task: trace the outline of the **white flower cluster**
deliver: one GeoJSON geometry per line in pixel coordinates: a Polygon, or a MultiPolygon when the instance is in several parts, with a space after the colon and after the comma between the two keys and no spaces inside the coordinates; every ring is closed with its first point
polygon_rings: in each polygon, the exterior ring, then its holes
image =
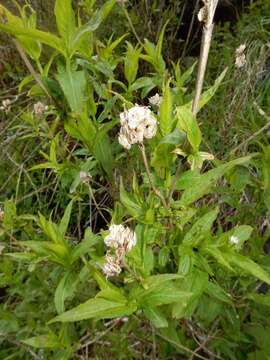
{"type": "Polygon", "coordinates": [[[149,98],[149,101],[150,105],[155,106],[159,108],[163,99],[162,95],[161,97],[157,92],[155,95],[149,98]]]}
{"type": "Polygon", "coordinates": [[[2,101],[2,105],[0,106],[0,110],[6,112],[4,113],[8,113],[10,111],[11,107],[11,101],[10,99],[6,99],[2,101]]]}
{"type": "Polygon", "coordinates": [[[136,234],[129,228],[122,225],[116,225],[114,224],[109,227],[109,233],[104,239],[105,244],[109,249],[105,257],[106,262],[103,267],[103,271],[107,278],[108,277],[118,275],[120,274],[121,270],[122,261],[126,253],[130,251],[136,244],[136,234]]]}
{"type": "Polygon", "coordinates": [[[37,116],[39,116],[42,115],[46,110],[47,112],[48,106],[43,104],[42,102],[38,101],[38,102],[34,104],[34,114],[37,116]]]}
{"type": "Polygon", "coordinates": [[[245,51],[246,47],[246,45],[244,44],[242,44],[236,49],[235,54],[235,65],[237,69],[239,69],[243,68],[246,64],[246,59],[244,51],[245,51]]]}
{"type": "Polygon", "coordinates": [[[136,105],[128,110],[121,113],[120,118],[121,127],[118,138],[119,143],[126,149],[130,149],[132,144],[142,143],[145,138],[149,139],[154,137],[156,133],[157,129],[157,122],[155,118],[152,114],[150,108],[143,106],[136,105]]]}

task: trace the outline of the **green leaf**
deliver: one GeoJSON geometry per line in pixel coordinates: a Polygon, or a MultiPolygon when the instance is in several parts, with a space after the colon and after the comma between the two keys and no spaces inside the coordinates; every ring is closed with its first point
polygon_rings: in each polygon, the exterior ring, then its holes
{"type": "Polygon", "coordinates": [[[33,337],[23,340],[20,341],[23,343],[29,345],[35,348],[55,348],[53,349],[61,348],[62,346],[57,337],[50,334],[48,335],[42,335],[33,337]]]}
{"type": "Polygon", "coordinates": [[[79,113],[83,112],[84,108],[85,100],[85,93],[84,95],[86,84],[86,80],[85,76],[84,71],[76,71],[71,70],[65,71],[60,73],[56,76],[65,95],[69,105],[72,111],[79,113]]]}
{"type": "Polygon", "coordinates": [[[230,305],[232,305],[231,295],[225,292],[225,291],[222,287],[217,284],[216,284],[213,282],[209,281],[205,292],[211,297],[215,298],[220,301],[226,303],[230,305]]]}
{"type": "Polygon", "coordinates": [[[76,321],[89,319],[93,318],[97,318],[102,319],[119,317],[129,315],[133,313],[137,308],[133,305],[123,305],[122,301],[121,303],[113,301],[106,300],[102,298],[93,298],[66,312],[52,319],[49,323],[59,322],[72,322],[76,321]]]}
{"type": "Polygon", "coordinates": [[[64,312],[65,308],[64,303],[66,299],[67,298],[73,295],[75,289],[77,276],[71,272],[69,271],[63,276],[56,289],[54,297],[54,302],[56,309],[57,313],[60,314],[64,312]]]}
{"type": "Polygon", "coordinates": [[[74,12],[71,4],[71,0],[56,0],[54,10],[56,21],[58,31],[61,36],[65,41],[67,50],[69,51],[71,43],[74,33],[76,29],[76,25],[74,12]]]}
{"type": "Polygon", "coordinates": [[[156,328],[161,328],[168,327],[168,323],[165,316],[164,315],[158,308],[150,307],[146,307],[148,308],[143,309],[143,311],[147,319],[151,321],[156,328]]]}
{"type": "Polygon", "coordinates": [[[105,2],[105,3],[99,10],[95,12],[89,22],[78,28],[78,29],[74,34],[71,46],[71,47],[74,53],[75,52],[83,36],[87,33],[95,31],[98,28],[102,21],[104,21],[109,14],[112,10],[116,2],[116,0],[110,0],[105,2]]]}
{"type": "Polygon", "coordinates": [[[183,299],[189,298],[192,294],[189,292],[181,290],[175,285],[171,282],[168,282],[156,287],[155,289],[147,290],[140,296],[138,300],[142,305],[143,306],[157,306],[179,302],[183,299]]]}
{"type": "Polygon", "coordinates": [[[160,107],[160,115],[159,117],[160,121],[160,125],[161,131],[163,135],[164,136],[172,132],[173,127],[172,106],[172,96],[170,88],[170,81],[169,81],[164,85],[163,92],[163,98],[160,107]]]}
{"type": "MultiPolygon", "coordinates": [[[[105,133],[99,141],[94,144],[94,150],[93,152],[95,157],[100,163],[102,167],[106,172],[109,176],[111,179],[112,177],[113,169],[115,164],[113,154],[113,148],[111,144],[109,136],[105,133]]],[[[97,134],[98,136],[98,131],[97,134]]]]}
{"type": "Polygon", "coordinates": [[[183,298],[183,300],[174,304],[172,311],[172,316],[177,319],[184,317],[191,317],[195,310],[200,300],[200,298],[207,287],[208,283],[208,273],[193,268],[193,271],[188,273],[183,279],[180,285],[183,289],[191,294],[191,296],[187,298],[183,298]]]}
{"type": "Polygon", "coordinates": [[[230,252],[223,252],[223,255],[228,262],[239,267],[240,268],[244,270],[244,272],[248,273],[261,280],[267,283],[268,284],[270,284],[270,276],[263,268],[253,261],[247,257],[239,254],[237,254],[230,252]]]}
{"type": "Polygon", "coordinates": [[[185,235],[183,240],[183,244],[187,245],[194,246],[196,247],[205,236],[211,232],[211,228],[218,214],[219,210],[218,208],[215,209],[210,211],[205,214],[195,222],[189,231],[185,235]]]}
{"type": "Polygon", "coordinates": [[[141,47],[136,47],[134,48],[128,41],[127,43],[127,48],[125,57],[124,62],[124,73],[127,80],[129,84],[133,83],[136,78],[138,69],[140,53],[141,53],[141,47]]]}
{"type": "Polygon", "coordinates": [[[63,238],[66,233],[70,219],[72,209],[73,201],[71,200],[66,208],[63,216],[60,222],[59,227],[59,233],[63,238]]]}
{"type": "Polygon", "coordinates": [[[121,290],[116,288],[107,288],[102,290],[95,296],[98,298],[103,298],[107,300],[114,301],[125,304],[127,301],[126,297],[122,294],[121,290]]]}
{"type": "Polygon", "coordinates": [[[122,204],[123,204],[131,216],[137,218],[141,215],[142,211],[141,206],[136,203],[126,191],[124,187],[122,179],[121,178],[120,189],[120,200],[122,204]]]}
{"type": "Polygon", "coordinates": [[[186,136],[184,132],[180,131],[176,128],[170,133],[165,136],[159,141],[158,145],[164,144],[175,145],[179,145],[183,143],[186,138],[186,136]]]}
{"type": "Polygon", "coordinates": [[[234,271],[229,262],[224,256],[222,251],[220,251],[218,247],[214,245],[209,245],[204,247],[203,246],[203,251],[207,253],[213,257],[214,258],[215,258],[218,263],[227,268],[231,271],[234,271]]]}
{"type": "Polygon", "coordinates": [[[66,56],[65,48],[61,39],[58,37],[48,32],[41,31],[36,29],[26,29],[22,27],[18,26],[13,26],[6,24],[0,23],[0,29],[12,35],[17,36],[23,36],[27,38],[35,40],[50,46],[51,47],[57,50],[65,56],[66,56]]]}
{"type": "Polygon", "coordinates": [[[255,302],[255,303],[270,307],[270,294],[262,294],[252,293],[247,295],[247,298],[255,302]]]}
{"type": "Polygon", "coordinates": [[[187,138],[194,151],[198,151],[201,141],[201,132],[198,125],[197,121],[190,108],[188,105],[185,105],[177,107],[177,112],[176,112],[178,120],[177,124],[177,128],[181,131],[185,132],[187,136],[187,138]]]}
{"type": "Polygon", "coordinates": [[[218,179],[224,175],[224,174],[235,166],[243,164],[247,162],[251,159],[251,155],[243,158],[236,159],[224,164],[217,167],[205,173],[200,175],[199,173],[194,172],[189,174],[190,182],[186,181],[184,186],[180,178],[176,185],[177,190],[184,187],[184,190],[180,202],[181,206],[185,207],[189,205],[203,196],[210,192],[212,187],[214,186],[218,179]],[[181,184],[178,189],[178,183],[181,184]]]}
{"type": "Polygon", "coordinates": [[[40,227],[48,237],[51,240],[55,243],[58,244],[62,245],[66,245],[63,236],[60,234],[58,226],[50,220],[48,220],[41,214],[39,214],[39,225],[40,227]]]}
{"type": "Polygon", "coordinates": [[[183,276],[179,274],[158,274],[160,275],[156,275],[150,276],[145,279],[143,284],[145,288],[149,290],[149,291],[154,289],[160,285],[169,281],[175,280],[183,278],[183,276]]]}
{"type": "Polygon", "coordinates": [[[153,88],[157,86],[157,85],[154,78],[146,77],[140,77],[142,78],[138,78],[130,87],[130,91],[135,91],[141,88],[147,88],[148,90],[149,91],[153,89],[153,88]]]}
{"type": "Polygon", "coordinates": [[[223,71],[215,81],[213,86],[206,90],[202,95],[200,99],[198,107],[198,111],[207,104],[214,95],[217,90],[218,89],[226,74],[227,70],[227,68],[226,67],[223,71]]]}
{"type": "Polygon", "coordinates": [[[101,237],[93,233],[91,229],[89,228],[88,227],[85,231],[84,238],[74,249],[72,253],[72,257],[75,259],[79,257],[84,254],[88,253],[94,245],[102,241],[101,237]]]}

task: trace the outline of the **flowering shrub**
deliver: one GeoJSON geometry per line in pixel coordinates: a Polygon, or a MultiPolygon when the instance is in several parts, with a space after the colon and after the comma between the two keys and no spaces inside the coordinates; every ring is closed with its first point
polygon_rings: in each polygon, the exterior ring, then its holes
{"type": "MultiPolygon", "coordinates": [[[[0,28],[15,37],[17,45],[37,67],[39,74],[33,73],[20,84],[20,90],[28,86],[28,94],[35,98],[34,108],[21,118],[33,123],[37,117],[49,148],[40,152],[45,161],[41,160],[29,169],[37,174],[52,169],[63,186],[64,209],[62,218],[40,213],[26,214],[20,213],[12,199],[6,200],[2,218],[1,233],[7,245],[4,256],[12,264],[23,264],[25,279],[42,279],[46,285],[48,306],[40,299],[42,311],[40,319],[33,319],[34,325],[29,325],[25,317],[14,325],[21,343],[37,348],[49,349],[44,358],[68,359],[79,353],[87,330],[97,328],[98,321],[116,319],[115,326],[123,319],[130,332],[146,323],[151,325],[147,329],[167,342],[175,353],[202,358],[206,355],[234,359],[230,331],[243,317],[242,308],[251,302],[259,303],[267,300],[256,292],[262,283],[270,284],[269,268],[262,254],[252,255],[248,250],[255,240],[255,231],[251,226],[237,223],[228,225],[220,215],[222,206],[216,188],[234,168],[247,169],[254,155],[223,162],[204,150],[201,130],[192,107],[193,91],[187,88],[195,66],[182,73],[178,62],[169,69],[161,53],[165,27],[161,31],[157,45],[147,41],[134,47],[127,41],[125,52],[115,50],[126,36],[103,43],[92,34],[113,10],[114,6],[125,6],[124,2],[109,0],[85,23],[76,17],[69,0],[55,0],[55,12],[58,35],[36,29],[35,13],[29,7],[30,15],[22,8],[18,18],[1,5],[1,13],[5,18],[0,28]],[[48,62],[42,66],[42,52],[44,44],[54,50],[48,62]],[[140,62],[152,68],[145,76],[139,77],[140,62]],[[47,97],[49,105],[36,101],[36,94],[47,97]],[[238,298],[245,287],[251,290],[238,304],[238,298]],[[123,66],[123,75],[116,71],[118,65],[123,66]]],[[[202,95],[198,104],[198,112],[210,101],[225,76],[226,69],[202,95]]],[[[25,294],[20,290],[20,301],[14,305],[18,312],[28,306],[25,294]]],[[[31,136],[36,136],[33,125],[31,136]]],[[[11,313],[13,306],[6,305],[11,313]]],[[[203,20],[206,13],[200,13],[203,20]]]]}

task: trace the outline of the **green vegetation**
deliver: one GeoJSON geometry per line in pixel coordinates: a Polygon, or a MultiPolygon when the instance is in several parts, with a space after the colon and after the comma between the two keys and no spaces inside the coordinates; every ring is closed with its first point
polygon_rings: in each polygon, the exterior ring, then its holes
{"type": "MultiPolygon", "coordinates": [[[[2,148],[0,167],[0,359],[233,359],[269,359],[270,303],[270,257],[269,253],[270,219],[270,165],[269,64],[270,4],[258,1],[252,4],[231,30],[226,23],[214,29],[203,90],[197,107],[194,111],[198,57],[188,57],[190,50],[196,48],[196,37],[175,49],[181,16],[172,18],[177,8],[177,1],[168,1],[168,6],[142,1],[133,7],[125,1],[82,1],[76,6],[69,0],[55,0],[55,31],[39,30],[36,12],[30,5],[16,5],[16,12],[0,5],[0,29],[7,48],[12,48],[0,67],[2,81],[0,132],[2,148]],[[147,29],[141,23],[141,14],[146,11],[147,29]]],[[[198,7],[192,21],[196,21],[198,7]]],[[[179,1],[185,7],[189,2],[179,1]]]]}

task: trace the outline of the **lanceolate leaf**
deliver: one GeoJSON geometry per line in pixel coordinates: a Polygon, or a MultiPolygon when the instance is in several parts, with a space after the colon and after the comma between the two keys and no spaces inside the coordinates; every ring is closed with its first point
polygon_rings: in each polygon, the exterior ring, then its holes
{"type": "Polygon", "coordinates": [[[165,316],[164,315],[158,308],[154,307],[146,307],[143,311],[147,319],[151,321],[155,327],[160,328],[168,327],[168,323],[165,316]]]}
{"type": "Polygon", "coordinates": [[[138,300],[142,306],[157,306],[167,304],[175,303],[181,301],[182,299],[186,299],[190,297],[193,293],[185,291],[179,289],[176,285],[171,282],[168,282],[156,287],[155,289],[147,290],[146,290],[139,296],[138,300]]]}
{"type": "Polygon", "coordinates": [[[141,206],[138,205],[130,196],[126,191],[123,184],[123,182],[121,179],[120,188],[120,198],[121,202],[126,208],[130,215],[134,216],[135,218],[140,216],[141,212],[141,206]]]}
{"type": "Polygon", "coordinates": [[[71,200],[66,208],[62,219],[59,225],[59,232],[63,238],[67,230],[70,219],[71,213],[73,202],[72,200],[71,200]]]}
{"type": "Polygon", "coordinates": [[[92,32],[96,30],[98,28],[102,21],[104,21],[111,11],[114,6],[116,2],[116,0],[110,0],[105,2],[105,3],[101,8],[101,9],[94,13],[94,14],[90,20],[90,21],[85,24],[79,28],[78,29],[74,34],[71,46],[74,52],[76,48],[80,42],[80,41],[84,34],[88,32],[92,32]]]}
{"type": "Polygon", "coordinates": [[[74,292],[76,283],[76,278],[75,274],[69,271],[63,277],[59,283],[56,289],[54,297],[54,301],[56,309],[59,314],[64,312],[65,308],[64,303],[67,297],[71,296],[74,292]]]}
{"type": "Polygon", "coordinates": [[[68,70],[57,74],[57,78],[66,97],[69,105],[72,111],[79,113],[83,112],[84,109],[85,97],[84,93],[86,85],[86,80],[85,75],[83,71],[78,71],[68,70]]]}
{"type": "Polygon", "coordinates": [[[71,4],[71,0],[56,0],[55,5],[55,10],[54,8],[55,15],[58,31],[61,36],[64,40],[68,51],[69,51],[71,41],[74,33],[76,29],[76,25],[74,12],[71,4]]]}
{"type": "Polygon", "coordinates": [[[71,322],[88,319],[95,318],[103,319],[108,318],[113,318],[132,314],[136,309],[135,305],[130,305],[112,301],[106,300],[102,298],[93,298],[78,306],[52,319],[49,323],[58,322],[58,321],[63,322],[71,322]]]}
{"type": "Polygon", "coordinates": [[[207,233],[210,233],[212,225],[216,218],[218,214],[219,210],[218,208],[215,209],[208,212],[195,222],[194,224],[184,237],[183,242],[183,244],[187,245],[188,244],[191,246],[197,246],[207,233]]]}
{"type": "Polygon", "coordinates": [[[244,270],[244,272],[248,273],[267,283],[268,284],[270,284],[270,275],[259,265],[247,257],[239,254],[237,254],[230,252],[223,252],[223,255],[226,260],[232,264],[235,265],[244,270]]]}
{"type": "Polygon", "coordinates": [[[172,96],[170,88],[170,83],[169,81],[165,84],[163,92],[163,98],[160,107],[160,125],[161,131],[163,135],[164,136],[168,134],[172,131],[173,126],[172,109],[172,96]]]}
{"type": "Polygon", "coordinates": [[[0,23],[0,29],[12,35],[17,36],[23,36],[27,38],[35,40],[45,44],[57,50],[65,56],[66,56],[65,48],[62,39],[48,32],[41,31],[36,29],[27,29],[22,27],[5,24],[0,23]]]}
{"type": "Polygon", "coordinates": [[[62,346],[61,342],[59,341],[57,337],[50,334],[48,335],[42,335],[34,337],[29,338],[24,340],[21,340],[22,343],[29,345],[35,348],[49,348],[53,349],[56,348],[61,348],[62,346]]]}
{"type": "MultiPolygon", "coordinates": [[[[181,198],[180,202],[182,206],[188,206],[193,202],[197,200],[211,191],[211,187],[213,187],[219,178],[223,176],[226,172],[233,168],[234,166],[243,164],[247,162],[251,159],[251,155],[243,158],[236,159],[224,164],[217,167],[201,175],[197,174],[197,175],[190,179],[192,181],[186,183],[186,186],[181,198]]],[[[181,183],[181,177],[178,182],[181,183]]],[[[178,187],[176,183],[176,190],[178,187]]]]}
{"type": "Polygon", "coordinates": [[[178,120],[177,127],[180,131],[184,131],[186,133],[187,137],[188,140],[194,151],[198,151],[201,141],[201,132],[200,130],[196,119],[192,113],[191,109],[186,105],[182,105],[184,106],[179,106],[177,109],[177,116],[178,120]]]}

